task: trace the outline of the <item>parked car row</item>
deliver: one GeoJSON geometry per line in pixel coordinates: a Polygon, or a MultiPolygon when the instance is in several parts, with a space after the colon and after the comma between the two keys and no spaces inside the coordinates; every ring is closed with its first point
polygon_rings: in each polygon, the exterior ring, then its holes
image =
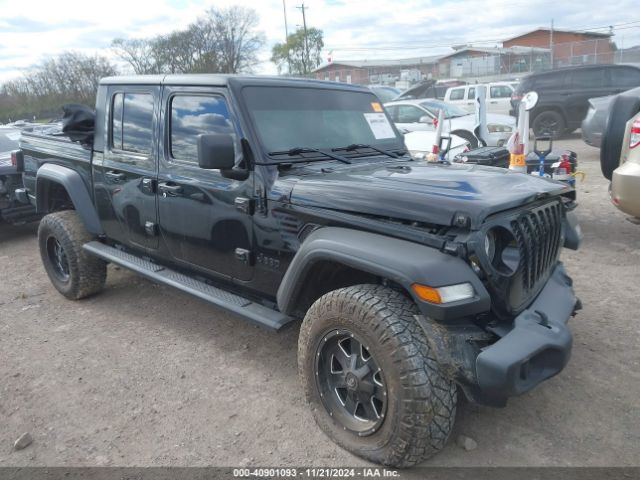
{"type": "MultiPolygon", "coordinates": [[[[386,103],[385,107],[398,129],[403,132],[435,130],[435,121],[438,116],[438,110],[443,110],[445,122],[443,126],[443,132],[453,134],[465,139],[474,149],[480,144],[475,132],[476,120],[474,115],[459,107],[443,101],[434,99],[418,99],[416,100],[403,100],[386,103]]],[[[516,122],[514,118],[507,115],[487,114],[487,118],[489,134],[486,143],[490,146],[501,146],[505,144],[515,128],[516,122]]]]}
{"type": "Polygon", "coordinates": [[[618,95],[611,100],[604,134],[602,138],[600,157],[602,173],[606,178],[611,180],[610,193],[612,203],[620,210],[636,218],[640,218],[640,98],[637,94],[637,88],[630,92],[618,95]]]}
{"type": "Polygon", "coordinates": [[[580,127],[589,110],[589,99],[618,94],[631,88],[640,86],[640,68],[628,65],[590,65],[553,70],[529,75],[522,80],[514,92],[511,101],[512,108],[511,113],[515,116],[522,96],[532,90],[538,94],[538,103],[530,114],[530,123],[535,136],[550,135],[556,137],[573,131],[580,127]]]}

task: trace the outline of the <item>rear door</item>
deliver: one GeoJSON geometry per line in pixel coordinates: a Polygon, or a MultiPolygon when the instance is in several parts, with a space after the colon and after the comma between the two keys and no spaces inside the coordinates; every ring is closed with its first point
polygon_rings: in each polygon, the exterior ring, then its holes
{"type": "Polygon", "coordinates": [[[612,87],[612,94],[617,94],[633,88],[640,87],[640,69],[628,66],[620,66],[609,69],[611,77],[612,87]]]}
{"type": "MultiPolygon", "coordinates": [[[[453,104],[470,111],[467,105],[467,93],[468,87],[460,86],[462,87],[457,87],[448,89],[445,100],[448,104],[449,103],[453,104]]],[[[470,107],[473,108],[473,103],[470,107]]]]}
{"type": "Polygon", "coordinates": [[[252,217],[249,205],[253,195],[253,176],[240,180],[225,178],[219,170],[205,170],[198,167],[197,144],[198,136],[202,134],[231,134],[236,140],[236,165],[242,161],[240,126],[234,117],[226,88],[164,86],[162,108],[162,143],[158,181],[158,200],[159,222],[162,240],[171,259],[211,275],[226,279],[251,280],[253,272],[249,255],[252,242],[252,217]]]}
{"type": "Polygon", "coordinates": [[[513,91],[512,87],[503,83],[502,85],[492,85],[488,86],[487,110],[490,113],[494,113],[508,115],[511,108],[511,98],[513,91]]]}
{"type": "Polygon", "coordinates": [[[160,86],[139,85],[131,86],[113,85],[108,88],[106,120],[107,138],[104,148],[104,154],[94,158],[93,171],[96,202],[103,227],[108,237],[135,247],[154,250],[158,248],[156,195],[155,189],[158,153],[156,132],[158,119],[160,86]]]}
{"type": "Polygon", "coordinates": [[[609,95],[611,90],[611,86],[609,76],[606,68],[602,67],[594,67],[592,68],[577,69],[567,73],[568,74],[563,91],[563,95],[566,99],[565,104],[567,115],[568,125],[571,130],[579,127],[580,123],[586,115],[589,105],[588,100],[591,98],[609,95]]]}

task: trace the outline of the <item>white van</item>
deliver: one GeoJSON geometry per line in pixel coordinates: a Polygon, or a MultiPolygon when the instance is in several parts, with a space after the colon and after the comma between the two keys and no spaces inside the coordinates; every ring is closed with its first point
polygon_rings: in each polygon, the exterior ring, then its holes
{"type": "MultiPolygon", "coordinates": [[[[494,82],[492,83],[484,84],[487,88],[486,106],[489,113],[498,113],[508,115],[511,108],[511,96],[514,91],[513,82],[494,82]]],[[[473,114],[475,110],[475,84],[467,85],[448,88],[445,94],[444,101],[458,106],[473,114]]]]}

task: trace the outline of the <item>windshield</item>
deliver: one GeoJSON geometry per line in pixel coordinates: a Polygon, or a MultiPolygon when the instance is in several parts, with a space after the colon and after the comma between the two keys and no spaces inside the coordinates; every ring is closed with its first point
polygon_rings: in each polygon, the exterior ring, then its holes
{"type": "Polygon", "coordinates": [[[461,108],[451,104],[443,103],[423,102],[419,105],[428,110],[434,117],[437,117],[439,108],[440,109],[444,110],[444,115],[445,119],[454,118],[462,116],[469,115],[469,113],[461,108]]]}
{"type": "Polygon", "coordinates": [[[386,103],[391,101],[395,99],[400,93],[400,91],[392,87],[371,87],[371,89],[382,102],[382,103],[386,103]]]}
{"type": "Polygon", "coordinates": [[[390,122],[378,99],[373,93],[328,89],[289,87],[268,87],[250,86],[241,90],[261,142],[268,153],[286,151],[299,147],[328,150],[354,144],[366,144],[385,149],[403,149],[403,141],[390,122]]]}

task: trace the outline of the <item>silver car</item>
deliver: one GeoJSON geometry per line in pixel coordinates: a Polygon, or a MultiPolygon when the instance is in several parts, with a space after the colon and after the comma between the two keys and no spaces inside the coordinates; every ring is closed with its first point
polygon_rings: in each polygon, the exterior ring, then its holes
{"type": "MultiPolygon", "coordinates": [[[[606,127],[607,120],[612,102],[616,95],[599,97],[589,99],[589,109],[586,116],[583,120],[581,126],[582,138],[586,144],[600,149],[602,140],[603,133],[606,127]]],[[[620,95],[640,97],[640,87],[621,93],[620,95]]]]}

